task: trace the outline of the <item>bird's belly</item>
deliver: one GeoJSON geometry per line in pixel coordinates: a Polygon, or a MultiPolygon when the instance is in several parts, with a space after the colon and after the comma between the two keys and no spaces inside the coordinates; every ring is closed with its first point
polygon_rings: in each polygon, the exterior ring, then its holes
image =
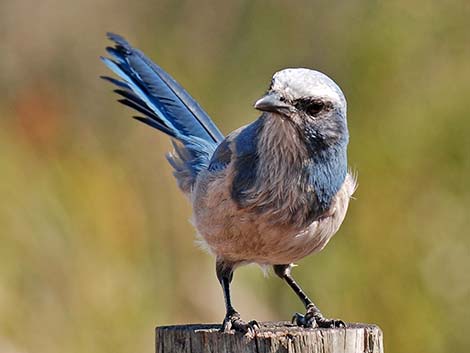
{"type": "MultiPolygon", "coordinates": [[[[347,197],[336,198],[333,205],[335,211],[332,215],[316,221],[300,230],[294,225],[285,225],[277,223],[273,223],[272,219],[251,209],[241,209],[232,201],[228,185],[230,181],[225,178],[203,178],[205,181],[196,186],[193,203],[193,221],[204,245],[216,256],[227,261],[238,262],[253,262],[261,264],[286,264],[295,262],[306,256],[323,248],[338,229],[344,218],[350,194],[343,192],[347,197]]],[[[341,197],[342,190],[337,194],[341,197]]]]}
{"type": "Polygon", "coordinates": [[[317,231],[318,225],[313,225],[301,232],[289,226],[272,225],[263,221],[262,216],[248,212],[228,212],[226,207],[215,207],[214,212],[202,217],[195,217],[195,223],[202,239],[210,250],[218,257],[230,262],[252,262],[262,264],[287,264],[297,261],[311,253],[324,247],[330,238],[330,234],[323,234],[317,231]]]}

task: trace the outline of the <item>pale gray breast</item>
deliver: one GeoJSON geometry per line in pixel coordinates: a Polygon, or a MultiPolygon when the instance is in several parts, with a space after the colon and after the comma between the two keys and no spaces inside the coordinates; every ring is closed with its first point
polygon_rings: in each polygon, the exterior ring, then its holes
{"type": "Polygon", "coordinates": [[[227,170],[223,170],[219,179],[214,175],[206,176],[197,187],[197,196],[194,201],[194,223],[206,248],[216,256],[236,262],[253,262],[261,264],[281,264],[295,262],[308,255],[321,250],[338,230],[345,217],[350,198],[355,189],[355,179],[349,174],[334,200],[331,213],[302,229],[293,226],[272,224],[264,215],[258,215],[247,209],[241,209],[236,206],[229,196],[229,178],[221,178],[227,176],[227,170]]]}

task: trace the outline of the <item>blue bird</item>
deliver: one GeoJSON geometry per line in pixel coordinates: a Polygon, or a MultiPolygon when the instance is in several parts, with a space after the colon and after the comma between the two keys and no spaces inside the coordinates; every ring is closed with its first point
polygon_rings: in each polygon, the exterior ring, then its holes
{"type": "Polygon", "coordinates": [[[289,285],[305,306],[306,314],[294,314],[293,322],[302,327],[340,327],[346,325],[339,319],[326,319],[293,278],[291,272],[294,263],[308,255],[322,250],[339,228],[345,217],[350,199],[356,188],[356,180],[347,168],[347,147],[349,138],[346,115],[346,100],[340,88],[327,76],[317,71],[303,68],[288,68],[275,73],[267,93],[254,104],[255,108],[263,113],[257,120],[234,131],[225,137],[195,100],[167,73],[119,35],[108,33],[115,46],[106,48],[112,59],[102,58],[104,62],[120,79],[101,77],[117,86],[116,93],[121,96],[120,102],[141,113],[136,119],[170,136],[175,149],[167,155],[179,187],[188,196],[193,208],[193,223],[203,244],[216,257],[216,273],[223,290],[226,311],[221,330],[228,331],[252,332],[258,328],[256,321],[245,322],[231,304],[230,287],[234,271],[239,266],[251,263],[272,267],[275,273],[289,285]]]}

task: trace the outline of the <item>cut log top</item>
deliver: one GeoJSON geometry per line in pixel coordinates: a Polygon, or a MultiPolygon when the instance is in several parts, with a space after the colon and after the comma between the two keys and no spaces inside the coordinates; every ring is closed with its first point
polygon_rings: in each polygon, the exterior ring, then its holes
{"type": "Polygon", "coordinates": [[[156,327],[156,353],[200,353],[204,352],[219,353],[272,353],[276,352],[301,353],[383,353],[382,332],[379,327],[375,325],[355,323],[348,323],[346,328],[336,328],[326,329],[322,328],[308,329],[300,328],[288,322],[263,322],[253,336],[236,333],[225,333],[219,332],[220,325],[212,324],[199,324],[156,327]]]}

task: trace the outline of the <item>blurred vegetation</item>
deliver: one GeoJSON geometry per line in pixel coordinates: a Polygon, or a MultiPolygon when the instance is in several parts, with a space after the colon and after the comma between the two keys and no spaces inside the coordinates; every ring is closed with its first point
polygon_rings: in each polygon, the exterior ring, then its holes
{"type": "MultiPolygon", "coordinates": [[[[220,322],[224,314],[222,294],[215,277],[213,259],[195,246],[189,205],[177,188],[163,154],[171,148],[167,138],[129,118],[132,113],[116,103],[110,86],[96,77],[108,72],[98,59],[104,52],[106,30],[123,34],[178,79],[198,99],[225,134],[257,117],[251,104],[266,90],[272,73],[282,68],[300,66],[318,69],[334,77],[348,97],[351,140],[349,157],[351,166],[358,171],[360,185],[342,229],[323,252],[302,261],[294,273],[326,314],[347,320],[378,323],[384,330],[386,352],[469,352],[470,336],[464,332],[470,315],[470,216],[470,104],[470,1],[271,1],[90,1],[5,1],[0,1],[0,116],[0,351],[4,353],[43,352],[152,352],[154,325],[194,322],[220,322]]],[[[303,309],[289,289],[276,278],[266,278],[252,265],[236,271],[233,301],[246,319],[270,320],[289,319],[292,312],[303,309]]]]}

